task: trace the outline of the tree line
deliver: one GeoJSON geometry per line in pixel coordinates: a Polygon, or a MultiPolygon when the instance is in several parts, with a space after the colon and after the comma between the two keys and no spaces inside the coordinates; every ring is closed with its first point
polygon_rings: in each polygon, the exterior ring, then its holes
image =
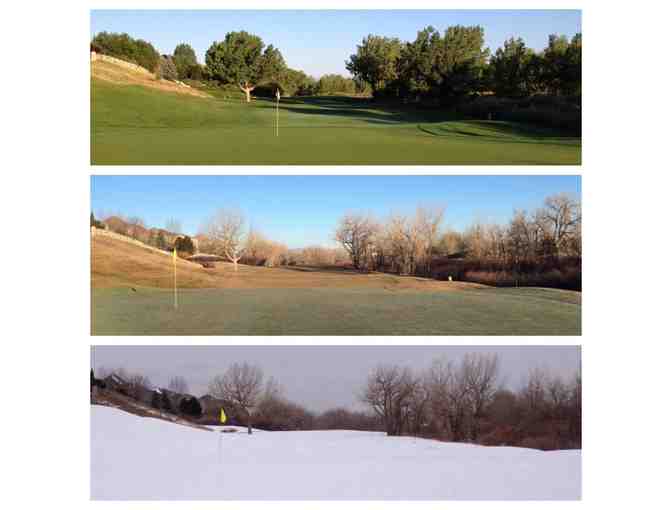
{"type": "MultiPolygon", "coordinates": [[[[410,435],[444,440],[492,445],[521,446],[544,449],[581,448],[581,375],[578,371],[570,378],[555,377],[545,370],[536,367],[526,375],[515,390],[508,389],[501,378],[499,357],[491,354],[468,353],[460,361],[437,357],[427,369],[419,371],[396,365],[378,365],[370,371],[355,397],[369,410],[330,409],[321,413],[314,413],[287,398],[281,384],[273,377],[267,377],[259,366],[245,362],[232,362],[226,370],[212,378],[208,386],[208,397],[214,399],[214,406],[208,407],[204,400],[188,395],[188,385],[182,376],[174,376],[166,390],[152,391],[149,405],[162,411],[178,414],[197,423],[214,425],[219,423],[219,410],[223,407],[229,418],[229,424],[246,426],[251,435],[253,428],[268,430],[332,430],[336,429],[382,431],[391,436],[410,435]],[[181,396],[176,405],[170,394],[181,396]]],[[[103,379],[114,372],[129,382],[123,390],[127,396],[139,400],[151,390],[151,382],[145,376],[120,369],[114,370],[98,369],[98,375],[103,379]]]]}
{"type": "Polygon", "coordinates": [[[411,435],[437,438],[460,442],[473,442],[481,444],[523,446],[544,449],[581,448],[581,376],[578,371],[570,380],[552,376],[546,371],[538,368],[531,370],[516,392],[507,389],[501,384],[499,358],[495,355],[471,353],[466,355],[458,362],[442,358],[435,359],[426,371],[416,372],[409,368],[395,365],[379,366],[371,371],[359,397],[379,418],[388,436],[411,435]]]}
{"type": "MultiPolygon", "coordinates": [[[[167,220],[166,229],[147,229],[143,220],[136,216],[118,222],[112,217],[105,221],[111,229],[163,249],[176,248],[181,257],[199,252],[218,256],[232,263],[236,272],[239,264],[273,266],[351,266],[354,270],[364,272],[376,271],[404,275],[413,275],[445,280],[460,280],[499,286],[543,286],[581,290],[582,231],[582,216],[580,199],[570,194],[560,193],[546,198],[542,206],[533,211],[515,210],[510,220],[504,224],[476,221],[460,232],[444,227],[445,207],[419,205],[413,214],[394,213],[381,220],[368,213],[354,212],[344,214],[336,225],[333,237],[339,248],[312,246],[291,250],[283,243],[269,239],[257,228],[250,225],[244,212],[234,207],[220,209],[204,221],[199,231],[197,248],[190,237],[179,233],[181,226],[177,219],[167,220]]],[[[91,215],[92,225],[101,223],[91,215]]]]}
{"type": "Polygon", "coordinates": [[[531,213],[517,209],[508,224],[502,225],[476,222],[460,233],[442,228],[446,208],[418,206],[414,214],[391,214],[386,220],[379,220],[366,213],[348,213],[341,218],[335,232],[335,239],[347,252],[354,268],[361,271],[382,271],[405,275],[418,275],[444,279],[466,280],[497,285],[535,285],[544,284],[580,290],[581,232],[581,203],[569,194],[557,194],[546,198],[544,206],[531,213]]]}
{"type": "Polygon", "coordinates": [[[274,97],[277,89],[285,96],[301,96],[343,94],[367,94],[370,89],[366,83],[336,74],[327,74],[317,79],[301,71],[288,67],[280,50],[271,45],[266,45],[260,37],[243,31],[227,33],[222,41],[214,41],[205,53],[205,65],[199,64],[194,49],[187,43],[178,44],[171,55],[161,55],[152,44],[141,39],[135,39],[126,34],[102,32],[95,35],[91,43],[92,50],[135,63],[156,74],[157,78],[186,81],[205,82],[221,87],[232,86],[241,91],[249,102],[253,91],[260,96],[274,97]]]}
{"type": "Polygon", "coordinates": [[[348,71],[371,86],[374,96],[388,96],[416,100],[423,98],[435,98],[451,102],[470,95],[489,92],[508,97],[522,97],[538,94],[581,96],[581,33],[576,34],[570,39],[563,35],[549,35],[547,47],[538,53],[527,47],[521,37],[510,37],[493,55],[485,45],[485,35],[482,26],[450,26],[442,32],[430,26],[418,32],[415,41],[403,42],[397,38],[374,35],[366,36],[346,63],[348,71]]]}
{"type": "Polygon", "coordinates": [[[253,91],[262,96],[274,96],[277,88],[286,96],[329,94],[371,94],[377,98],[394,98],[407,102],[425,102],[451,105],[469,116],[533,121],[580,130],[580,112],[582,35],[578,33],[571,37],[553,34],[549,36],[547,46],[538,52],[528,48],[521,37],[511,37],[492,53],[485,46],[485,36],[482,26],[449,26],[442,32],[430,26],[418,32],[414,41],[403,42],[398,38],[369,34],[345,63],[353,78],[332,74],[316,79],[299,70],[289,68],[280,50],[272,44],[266,45],[260,36],[243,31],[234,31],[226,34],[223,40],[213,42],[206,52],[204,65],[199,64],[193,49],[188,43],[178,44],[171,55],[162,55],[148,42],[124,34],[101,32],[93,37],[91,44],[93,50],[134,62],[157,74],[161,78],[210,82],[218,86],[233,87],[241,91],[249,102],[253,91]],[[506,102],[505,97],[524,101],[506,102]],[[493,102],[490,96],[502,99],[493,102]]]}

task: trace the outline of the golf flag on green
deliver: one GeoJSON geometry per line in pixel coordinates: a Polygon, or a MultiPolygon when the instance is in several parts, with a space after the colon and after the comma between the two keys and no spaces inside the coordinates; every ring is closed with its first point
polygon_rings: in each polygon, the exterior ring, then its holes
{"type": "Polygon", "coordinates": [[[223,408],[221,408],[220,411],[220,422],[223,424],[225,424],[227,420],[227,417],[225,413],[223,408]]]}

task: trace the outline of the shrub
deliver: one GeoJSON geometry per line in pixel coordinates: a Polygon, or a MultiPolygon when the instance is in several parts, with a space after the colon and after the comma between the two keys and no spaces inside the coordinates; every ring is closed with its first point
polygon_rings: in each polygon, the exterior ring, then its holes
{"type": "Polygon", "coordinates": [[[194,397],[189,396],[182,399],[179,404],[179,409],[180,413],[189,416],[197,418],[201,417],[203,413],[201,405],[199,401],[194,397]]]}
{"type": "Polygon", "coordinates": [[[174,246],[177,251],[181,253],[194,254],[195,248],[193,242],[189,236],[185,235],[186,236],[177,237],[175,241],[175,245],[174,246]]]}

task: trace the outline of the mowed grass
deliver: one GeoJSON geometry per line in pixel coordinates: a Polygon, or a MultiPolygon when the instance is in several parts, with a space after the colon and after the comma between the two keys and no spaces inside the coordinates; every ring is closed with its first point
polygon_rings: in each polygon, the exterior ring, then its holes
{"type": "Polygon", "coordinates": [[[92,237],[91,268],[91,327],[93,335],[577,335],[581,333],[581,294],[576,292],[535,288],[494,288],[467,282],[444,282],[425,278],[377,273],[365,274],[342,268],[288,267],[265,268],[240,265],[236,271],[230,263],[219,263],[211,270],[183,260],[177,263],[178,309],[173,306],[173,268],[170,256],[123,240],[103,235],[92,237]]]}
{"type": "Polygon", "coordinates": [[[187,289],[179,291],[179,305],[176,311],[173,306],[173,292],[163,289],[140,288],[133,291],[128,288],[109,288],[92,290],[92,334],[97,335],[577,335],[581,333],[579,304],[562,291],[534,288],[470,290],[455,292],[396,292],[366,288],[350,289],[336,288],[187,289]]]}
{"type": "Polygon", "coordinates": [[[208,99],[162,91],[138,85],[126,85],[93,78],[91,84],[91,163],[96,164],[371,164],[581,164],[581,138],[566,136],[559,132],[516,123],[459,119],[448,112],[411,107],[378,105],[366,99],[342,97],[290,98],[282,100],[280,108],[280,137],[275,137],[275,103],[268,100],[258,99],[249,104],[217,94],[208,99]]]}

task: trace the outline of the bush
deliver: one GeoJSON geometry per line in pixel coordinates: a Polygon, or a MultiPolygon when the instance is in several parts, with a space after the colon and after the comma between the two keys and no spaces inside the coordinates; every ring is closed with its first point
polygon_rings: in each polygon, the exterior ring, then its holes
{"type": "Polygon", "coordinates": [[[190,255],[194,254],[195,248],[193,242],[189,236],[185,235],[185,236],[178,237],[176,238],[174,246],[177,252],[182,253],[186,253],[190,255]]]}
{"type": "Polygon", "coordinates": [[[203,413],[201,405],[199,401],[194,397],[185,397],[180,401],[179,405],[179,409],[180,413],[189,416],[197,418],[201,417],[203,413]]]}
{"type": "Polygon", "coordinates": [[[490,96],[477,96],[470,101],[464,101],[456,106],[456,111],[461,114],[475,119],[486,120],[495,120],[526,123],[538,126],[561,130],[573,135],[581,136],[581,110],[578,98],[540,95],[519,99],[490,96]]]}

